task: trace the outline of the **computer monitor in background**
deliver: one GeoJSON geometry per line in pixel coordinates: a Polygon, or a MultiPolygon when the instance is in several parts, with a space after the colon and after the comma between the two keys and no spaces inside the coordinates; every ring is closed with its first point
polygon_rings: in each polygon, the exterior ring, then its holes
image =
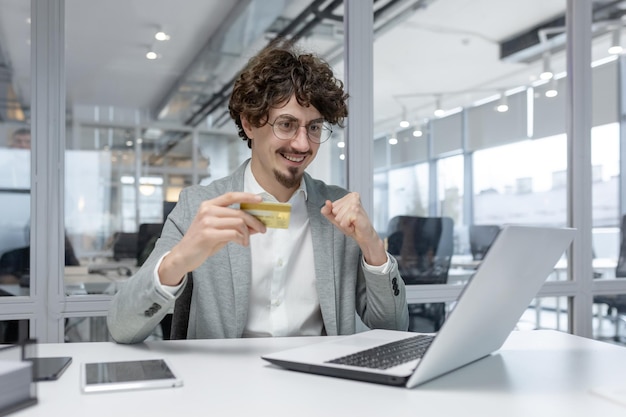
{"type": "Polygon", "coordinates": [[[478,261],[483,259],[498,235],[500,231],[500,226],[496,225],[470,225],[469,229],[470,249],[474,260],[478,261]]]}

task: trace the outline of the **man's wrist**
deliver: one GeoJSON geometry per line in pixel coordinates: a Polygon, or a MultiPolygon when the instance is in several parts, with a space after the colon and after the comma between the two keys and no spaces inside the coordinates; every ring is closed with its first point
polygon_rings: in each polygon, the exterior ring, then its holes
{"type": "Polygon", "coordinates": [[[185,275],[185,271],[179,271],[180,268],[177,268],[177,258],[175,254],[171,252],[165,255],[160,264],[157,271],[158,276],[161,284],[166,286],[170,286],[174,287],[180,285],[185,275]]]}

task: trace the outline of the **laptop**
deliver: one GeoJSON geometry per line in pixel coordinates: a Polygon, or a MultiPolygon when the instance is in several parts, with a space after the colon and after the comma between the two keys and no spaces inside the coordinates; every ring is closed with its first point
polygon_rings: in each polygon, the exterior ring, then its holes
{"type": "MultiPolygon", "coordinates": [[[[437,334],[427,334],[388,330],[373,330],[261,356],[265,360],[286,369],[324,375],[412,388],[490,355],[501,347],[561,256],[574,238],[575,229],[509,225],[503,228],[474,275],[465,287],[455,306],[437,334]],[[382,345],[392,350],[399,344],[409,346],[408,353],[417,357],[400,364],[393,361],[376,359],[377,365],[369,363],[372,357],[379,358],[382,345]],[[363,355],[368,359],[368,363],[363,362],[363,355]]],[[[403,356],[394,352],[395,358],[403,356]]]]}

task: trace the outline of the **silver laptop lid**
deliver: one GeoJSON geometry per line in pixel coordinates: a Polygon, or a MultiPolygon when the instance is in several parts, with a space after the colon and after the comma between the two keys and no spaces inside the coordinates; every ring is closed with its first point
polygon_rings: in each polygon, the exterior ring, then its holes
{"type": "Polygon", "coordinates": [[[554,228],[510,225],[503,228],[470,283],[465,287],[453,312],[444,323],[437,336],[407,383],[407,387],[413,387],[490,354],[501,347],[524,311],[540,289],[545,280],[553,270],[555,264],[574,238],[575,229],[565,228],[554,228]]]}

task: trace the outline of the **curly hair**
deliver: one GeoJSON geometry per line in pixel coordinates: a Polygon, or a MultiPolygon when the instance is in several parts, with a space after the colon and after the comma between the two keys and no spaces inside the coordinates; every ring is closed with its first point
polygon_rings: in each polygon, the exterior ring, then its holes
{"type": "Polygon", "coordinates": [[[237,126],[239,136],[251,146],[251,142],[244,131],[241,119],[243,115],[254,127],[260,127],[266,124],[270,109],[279,107],[287,102],[294,95],[299,104],[306,107],[311,106],[315,107],[326,121],[343,127],[343,121],[347,114],[347,94],[344,90],[342,81],[335,78],[329,64],[314,54],[298,52],[293,43],[283,39],[276,39],[250,59],[235,81],[229,104],[230,115],[237,126]]]}

